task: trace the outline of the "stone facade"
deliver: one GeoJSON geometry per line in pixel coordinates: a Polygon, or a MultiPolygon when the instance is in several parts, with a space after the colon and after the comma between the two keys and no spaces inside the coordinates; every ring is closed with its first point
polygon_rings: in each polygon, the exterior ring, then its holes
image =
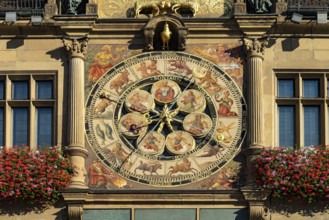
{"type": "MultiPolygon", "coordinates": [[[[329,79],[329,40],[327,32],[329,24],[317,24],[315,18],[304,20],[299,24],[293,23],[290,16],[286,14],[287,4],[284,0],[273,2],[273,13],[263,14],[246,14],[250,9],[245,1],[193,1],[193,4],[179,5],[179,11],[187,14],[177,14],[174,8],[167,9],[163,6],[154,15],[155,6],[139,0],[140,6],[129,1],[116,2],[112,1],[89,1],[85,6],[86,15],[64,15],[56,2],[50,0],[45,6],[45,14],[41,25],[34,25],[26,18],[17,20],[14,24],[4,22],[0,24],[0,79],[20,79],[24,77],[40,77],[51,76],[55,83],[54,128],[54,146],[68,146],[67,151],[77,169],[71,184],[63,193],[64,200],[57,206],[38,214],[15,211],[0,205],[0,219],[77,219],[97,217],[97,210],[127,210],[132,219],[138,220],[138,213],[143,209],[191,209],[198,219],[204,220],[208,210],[235,210],[238,214],[226,215],[249,219],[310,219],[322,219],[329,218],[327,203],[316,206],[299,206],[298,202],[288,203],[276,200],[270,192],[255,188],[254,173],[254,159],[260,152],[263,146],[279,146],[278,120],[278,104],[288,105],[290,100],[284,102],[277,99],[277,88],[278,76],[284,79],[297,78],[319,79],[321,84],[321,105],[328,105],[329,79]],[[241,126],[246,128],[246,138],[239,136],[243,140],[236,153],[216,172],[204,172],[201,179],[194,182],[167,187],[146,184],[123,175],[108,164],[94,146],[97,139],[91,139],[88,133],[93,128],[87,127],[90,120],[97,120],[102,117],[97,115],[92,119],[88,117],[89,100],[93,101],[93,94],[98,95],[96,103],[102,105],[112,98],[93,93],[99,86],[103,86],[104,78],[115,70],[134,61],[135,57],[154,52],[163,52],[161,35],[165,22],[169,23],[171,38],[168,55],[164,54],[164,60],[170,60],[171,52],[180,51],[200,58],[204,65],[209,62],[223,71],[241,94],[241,99],[246,100],[246,121],[241,120],[241,126]],[[115,13],[110,10],[105,10],[104,5],[118,9],[115,13]],[[133,16],[138,8],[141,15],[137,19],[133,16]],[[98,172],[95,178],[91,172],[98,172]],[[191,14],[196,16],[189,18],[191,14]]],[[[198,66],[191,67],[175,64],[173,72],[195,75],[198,66]]],[[[194,79],[196,84],[203,85],[203,91],[216,86],[217,78],[210,75],[211,81],[204,81],[199,78],[194,79]]],[[[329,144],[329,123],[323,123],[320,136],[321,144],[329,144]]],[[[142,172],[149,179],[158,172],[147,168],[136,168],[139,161],[135,158],[133,172],[142,172]]],[[[10,118],[5,125],[5,146],[11,146],[10,118]]],[[[36,145],[34,138],[36,130],[31,123],[29,145],[36,145]]],[[[195,170],[202,172],[197,157],[189,157],[195,170]]],[[[296,138],[297,145],[303,146],[303,131],[297,131],[296,138]]],[[[201,162],[210,162],[221,160],[219,152],[201,162]]],[[[329,110],[323,106],[321,115],[324,122],[328,121],[329,110]]],[[[295,106],[303,106],[304,99],[292,100],[295,106]]],[[[170,167],[179,166],[181,158],[177,157],[170,167]]],[[[111,138],[103,138],[105,145],[112,145],[111,138]]],[[[7,115],[10,115],[11,105],[5,103],[7,115]]],[[[102,115],[110,104],[98,109],[102,115]]],[[[129,66],[128,70],[139,76],[138,71],[129,66]]],[[[174,174],[172,178],[188,175],[181,170],[180,175],[174,174]]],[[[205,153],[209,153],[212,148],[202,148],[205,153]]],[[[173,171],[166,171],[164,176],[171,176],[173,171]]],[[[124,83],[116,89],[124,91],[124,83]]],[[[217,138],[224,143],[225,136],[217,138]]],[[[234,106],[233,106],[229,114],[234,115],[234,106]]],[[[146,64],[150,66],[152,61],[146,60],[146,64]]],[[[212,98],[219,100],[221,94],[212,98]]],[[[36,120],[31,112],[31,121],[36,120]]],[[[307,104],[318,104],[318,100],[307,104]]],[[[106,128],[103,119],[102,130],[106,128]]],[[[108,154],[115,152],[112,147],[108,154]]],[[[125,82],[124,78],[115,82],[125,82]]],[[[225,127],[219,124],[217,129],[225,127]]],[[[225,133],[227,138],[232,135],[225,133]]],[[[194,175],[192,168],[190,175],[194,175]]]]}

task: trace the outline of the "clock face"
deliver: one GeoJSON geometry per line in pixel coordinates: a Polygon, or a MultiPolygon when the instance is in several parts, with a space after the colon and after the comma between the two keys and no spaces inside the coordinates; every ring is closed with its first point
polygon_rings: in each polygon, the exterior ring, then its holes
{"type": "Polygon", "coordinates": [[[161,187],[172,187],[195,182],[203,179],[216,172],[232,159],[238,151],[245,135],[245,104],[242,94],[231,78],[219,67],[205,60],[189,54],[178,52],[152,52],[142,54],[129,59],[115,66],[108,72],[94,85],[87,100],[86,109],[86,133],[89,144],[101,161],[116,173],[135,182],[161,187]]]}

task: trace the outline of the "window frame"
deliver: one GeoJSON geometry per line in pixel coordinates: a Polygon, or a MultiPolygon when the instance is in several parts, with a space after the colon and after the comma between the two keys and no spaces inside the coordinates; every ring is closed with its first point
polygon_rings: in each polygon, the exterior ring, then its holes
{"type": "Polygon", "coordinates": [[[298,149],[304,146],[304,106],[319,106],[320,110],[320,144],[324,145],[328,144],[329,140],[329,122],[328,118],[329,108],[329,95],[328,93],[329,73],[327,70],[319,71],[290,71],[284,70],[280,71],[276,70],[275,73],[275,100],[275,104],[276,108],[275,113],[275,123],[276,127],[275,131],[275,142],[278,147],[280,142],[279,131],[279,106],[286,105],[295,105],[295,134],[296,142],[294,148],[298,149]],[[279,80],[284,79],[294,79],[295,97],[291,98],[279,97],[278,84],[279,80]],[[319,80],[319,97],[303,97],[303,80],[309,80],[311,79],[319,80]]]}
{"type": "Polygon", "coordinates": [[[4,145],[9,147],[13,146],[13,118],[12,107],[28,107],[28,130],[28,143],[27,145],[33,148],[37,146],[37,111],[36,113],[38,107],[51,107],[53,115],[52,116],[52,141],[51,145],[57,145],[58,141],[57,137],[58,123],[58,119],[57,94],[54,92],[57,91],[57,76],[56,72],[42,72],[28,71],[24,72],[0,72],[0,80],[4,82],[4,93],[5,95],[4,100],[0,100],[0,107],[4,107],[4,145]],[[27,100],[23,100],[13,99],[12,94],[13,89],[12,86],[12,81],[23,81],[28,80],[28,92],[29,92],[27,100]],[[52,87],[52,99],[37,99],[37,81],[41,81],[43,80],[47,81],[51,80],[53,82],[52,87]]]}

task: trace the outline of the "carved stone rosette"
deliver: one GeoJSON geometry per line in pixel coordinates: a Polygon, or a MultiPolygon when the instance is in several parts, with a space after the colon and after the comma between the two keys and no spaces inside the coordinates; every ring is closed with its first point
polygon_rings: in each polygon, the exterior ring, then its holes
{"type": "Polygon", "coordinates": [[[247,54],[248,74],[248,89],[249,87],[248,96],[248,103],[249,109],[248,113],[249,135],[249,148],[244,150],[244,155],[246,156],[247,174],[246,172],[247,180],[247,185],[253,185],[255,181],[255,157],[259,154],[261,149],[263,145],[264,136],[263,121],[263,100],[262,96],[263,90],[262,80],[263,70],[263,56],[265,51],[265,47],[268,43],[268,38],[255,39],[257,38],[244,38],[244,48],[247,54]]]}
{"type": "Polygon", "coordinates": [[[68,101],[69,99],[68,108],[68,149],[65,150],[70,156],[72,162],[75,168],[75,172],[72,178],[72,182],[69,188],[87,188],[85,181],[85,177],[86,173],[85,168],[85,160],[88,155],[88,151],[85,149],[84,140],[84,71],[84,57],[87,51],[87,45],[88,39],[84,38],[82,39],[64,39],[63,42],[65,48],[68,52],[69,62],[69,94],[68,101]]]}

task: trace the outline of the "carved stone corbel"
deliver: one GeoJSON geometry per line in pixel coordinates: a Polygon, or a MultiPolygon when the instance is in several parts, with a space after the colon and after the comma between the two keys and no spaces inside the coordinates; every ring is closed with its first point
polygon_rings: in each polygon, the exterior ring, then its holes
{"type": "Polygon", "coordinates": [[[246,0],[236,0],[234,4],[234,14],[246,14],[247,12],[247,7],[245,1],[246,0]]]}
{"type": "Polygon", "coordinates": [[[145,44],[145,50],[148,51],[153,51],[153,49],[154,51],[153,42],[155,31],[153,27],[147,27],[145,28],[144,28],[145,44]]]}
{"type": "Polygon", "coordinates": [[[68,206],[68,212],[69,220],[82,220],[83,208],[83,207],[82,203],[69,203],[68,206]]]}
{"type": "Polygon", "coordinates": [[[270,212],[268,208],[267,209],[266,204],[269,194],[270,196],[271,191],[260,189],[254,189],[249,187],[245,187],[241,189],[241,191],[249,205],[249,219],[254,220],[269,220],[270,218],[270,212]]]}
{"type": "Polygon", "coordinates": [[[188,29],[185,27],[178,27],[178,36],[179,34],[178,41],[178,48],[179,50],[184,51],[186,48],[186,44],[188,32],[188,29]]]}

